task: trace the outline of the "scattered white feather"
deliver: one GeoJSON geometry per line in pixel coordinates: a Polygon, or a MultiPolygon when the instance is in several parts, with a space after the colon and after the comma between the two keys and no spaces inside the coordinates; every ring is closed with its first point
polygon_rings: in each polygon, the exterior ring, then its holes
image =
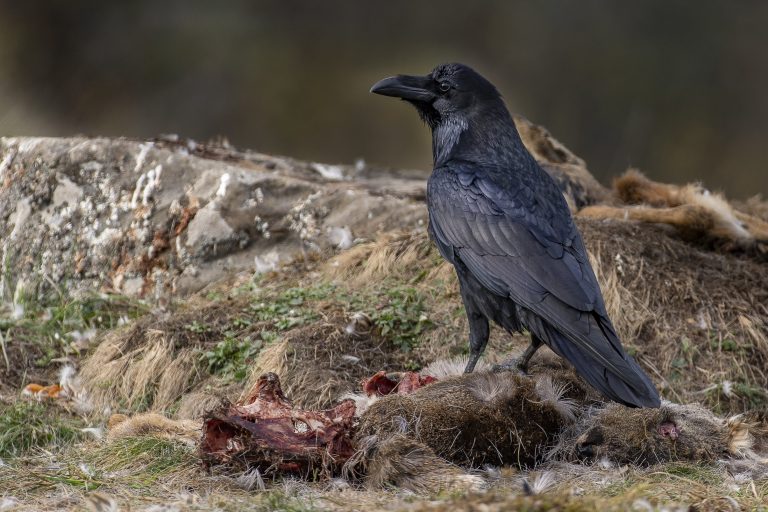
{"type": "Polygon", "coordinates": [[[340,166],[329,165],[325,164],[317,163],[312,163],[311,166],[312,169],[317,172],[323,177],[330,180],[342,180],[344,177],[342,169],[340,166]]]}
{"type": "Polygon", "coordinates": [[[91,436],[97,440],[102,440],[104,433],[104,429],[100,427],[88,427],[80,429],[80,431],[91,436]]]}
{"type": "Polygon", "coordinates": [[[646,499],[638,499],[633,502],[632,506],[632,510],[640,512],[640,511],[655,512],[656,508],[646,499]]]}
{"type": "Polygon", "coordinates": [[[76,330],[69,332],[68,335],[72,338],[74,342],[79,343],[86,343],[93,339],[98,331],[94,328],[91,328],[84,331],[76,330]]]}
{"type": "Polygon", "coordinates": [[[548,403],[564,418],[570,421],[575,420],[575,412],[577,405],[572,399],[563,398],[567,389],[567,384],[561,383],[555,383],[550,376],[545,375],[540,377],[536,380],[535,389],[537,393],[544,403],[548,403]]]}
{"type": "Polygon", "coordinates": [[[23,305],[22,304],[14,303],[13,305],[12,303],[11,318],[14,320],[19,320],[23,318],[24,317],[25,309],[23,305]]]}
{"type": "MultiPolygon", "coordinates": [[[[448,377],[462,375],[468,362],[468,356],[458,356],[453,358],[434,361],[427,366],[421,371],[421,375],[434,377],[439,380],[448,377]]],[[[475,368],[475,372],[482,372],[489,369],[489,364],[482,360],[477,363],[475,368]]]]}
{"type": "Polygon", "coordinates": [[[733,387],[733,383],[732,382],[728,380],[724,380],[721,384],[723,394],[728,398],[732,398],[734,395],[733,387]]]}
{"type": "Polygon", "coordinates": [[[326,487],[327,490],[337,491],[341,491],[348,490],[352,488],[349,482],[342,478],[332,478],[328,483],[326,487]]]}
{"type": "Polygon", "coordinates": [[[615,468],[616,464],[611,461],[606,457],[604,457],[599,460],[597,465],[602,469],[606,470],[615,468]]]}
{"type": "Polygon", "coordinates": [[[255,489],[264,490],[266,489],[265,483],[260,472],[256,467],[250,471],[245,472],[235,478],[235,483],[241,488],[246,491],[251,491],[255,489]]]}
{"type": "Polygon", "coordinates": [[[556,484],[556,474],[552,471],[543,471],[536,474],[533,480],[530,484],[529,487],[532,494],[542,494],[556,484]]]}
{"type": "Polygon", "coordinates": [[[330,242],[332,244],[337,248],[343,250],[350,248],[353,244],[354,240],[352,233],[348,226],[342,227],[330,227],[327,231],[327,235],[330,242]]]}
{"type": "Polygon", "coordinates": [[[11,496],[8,496],[0,498],[0,511],[10,510],[14,509],[18,504],[19,506],[19,501],[15,498],[11,496]]]}
{"type": "Polygon", "coordinates": [[[65,365],[60,369],[59,374],[59,384],[65,388],[73,385],[74,378],[76,374],[75,368],[71,365],[65,365]]]}
{"type": "Polygon", "coordinates": [[[79,470],[86,476],[90,478],[94,476],[95,472],[94,471],[91,467],[84,463],[80,463],[78,466],[79,470]]]}
{"type": "Polygon", "coordinates": [[[231,181],[231,177],[229,173],[224,173],[220,178],[220,183],[216,193],[216,196],[221,198],[225,197],[228,185],[231,181]]]}

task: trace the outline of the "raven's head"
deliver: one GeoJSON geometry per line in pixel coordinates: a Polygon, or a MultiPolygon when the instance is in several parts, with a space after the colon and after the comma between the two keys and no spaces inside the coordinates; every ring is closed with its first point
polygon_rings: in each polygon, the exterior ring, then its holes
{"type": "Polygon", "coordinates": [[[433,129],[445,121],[460,121],[465,120],[482,111],[501,109],[506,113],[506,109],[496,88],[487,80],[467,65],[453,63],[439,65],[426,76],[399,75],[381,80],[370,89],[373,93],[400,98],[414,105],[422,118],[433,129]]]}

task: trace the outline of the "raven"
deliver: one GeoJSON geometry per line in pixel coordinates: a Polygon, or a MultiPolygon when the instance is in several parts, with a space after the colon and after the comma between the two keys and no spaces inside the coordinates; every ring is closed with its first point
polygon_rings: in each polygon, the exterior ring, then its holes
{"type": "Polygon", "coordinates": [[[516,365],[524,371],[530,358],[543,343],[571,363],[583,378],[610,399],[630,407],[658,407],[661,400],[652,382],[630,355],[626,354],[608,316],[602,295],[583,243],[560,189],[524,146],[515,125],[497,89],[476,71],[463,64],[442,64],[425,76],[400,75],[377,81],[370,92],[402,99],[414,105],[423,121],[431,128],[434,168],[428,182],[427,195],[430,235],[443,257],[455,266],[469,325],[470,356],[465,372],[472,372],[487,343],[490,319],[510,332],[530,331],[531,343],[516,365]]]}

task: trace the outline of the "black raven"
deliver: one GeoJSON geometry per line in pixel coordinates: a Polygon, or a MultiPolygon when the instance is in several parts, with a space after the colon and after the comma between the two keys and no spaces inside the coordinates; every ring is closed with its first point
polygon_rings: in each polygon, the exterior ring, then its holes
{"type": "Polygon", "coordinates": [[[602,295],[581,238],[559,187],[524,147],[514,123],[496,87],[465,64],[443,64],[424,77],[400,75],[381,80],[372,87],[371,92],[400,98],[414,105],[431,130],[434,166],[427,188],[430,234],[443,257],[455,266],[469,323],[471,354],[465,372],[472,372],[488,341],[490,319],[511,333],[527,329],[531,334],[531,343],[517,364],[522,370],[542,343],[572,363],[578,372],[594,387],[614,401],[633,407],[659,407],[660,399],[654,385],[632,357],[626,354],[607,314],[602,295]]]}

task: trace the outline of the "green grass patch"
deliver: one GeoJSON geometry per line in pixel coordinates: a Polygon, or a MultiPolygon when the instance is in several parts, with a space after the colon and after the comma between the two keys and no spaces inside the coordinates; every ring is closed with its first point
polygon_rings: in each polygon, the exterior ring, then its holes
{"type": "Polygon", "coordinates": [[[262,506],[258,506],[256,510],[262,510],[288,512],[312,512],[322,510],[327,510],[327,508],[319,508],[314,504],[312,499],[307,499],[307,497],[295,497],[280,490],[270,490],[265,493],[261,502],[262,506]]]}
{"type": "Polygon", "coordinates": [[[666,474],[671,475],[707,485],[718,485],[722,483],[722,474],[713,466],[701,464],[683,463],[672,463],[665,466],[663,472],[659,475],[663,480],[666,474]]]}
{"type": "Polygon", "coordinates": [[[60,447],[74,442],[82,438],[83,434],[79,429],[84,426],[78,419],[68,417],[37,402],[19,401],[9,405],[0,405],[0,459],[15,457],[37,448],[60,447]]]}
{"type": "Polygon", "coordinates": [[[199,471],[200,463],[195,448],[173,440],[146,436],[118,439],[102,446],[86,455],[85,463],[93,467],[95,481],[118,480],[122,486],[141,491],[151,488],[161,479],[175,475],[187,474],[199,471]]]}

